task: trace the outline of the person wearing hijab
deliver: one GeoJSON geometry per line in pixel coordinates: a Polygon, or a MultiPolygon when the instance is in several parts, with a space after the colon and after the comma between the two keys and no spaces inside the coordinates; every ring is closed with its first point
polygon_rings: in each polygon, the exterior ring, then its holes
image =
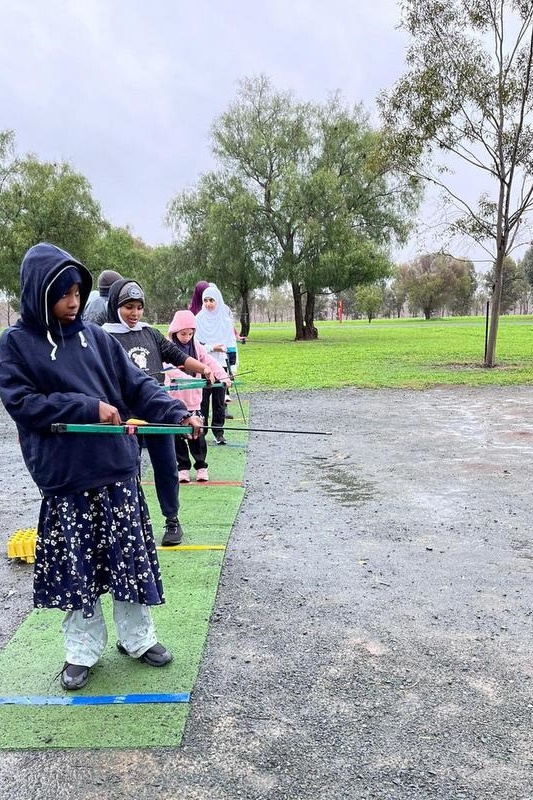
{"type": "MultiPolygon", "coordinates": [[[[205,346],[208,353],[227,371],[228,350],[236,348],[236,340],[234,328],[220,291],[215,284],[211,283],[202,291],[202,310],[196,315],[196,340],[205,346]]],[[[201,412],[207,427],[209,422],[209,408],[211,404],[211,427],[217,444],[222,445],[227,444],[223,434],[225,418],[225,397],[226,391],[224,387],[212,387],[206,386],[203,390],[201,412]]]]}
{"type": "MultiPolygon", "coordinates": [[[[155,328],[141,321],[144,311],[144,292],[139,283],[128,278],[114,282],[110,290],[108,306],[108,321],[102,328],[119,341],[133,363],[142,370],[164,383],[163,361],[199,373],[210,381],[214,380],[210,367],[193,358],[179,346],[169,341],[155,328]]],[[[140,445],[148,450],[153,468],[156,491],[162,515],[166,519],[162,545],[171,546],[181,544],[183,532],[179,519],[178,472],[174,446],[174,435],[140,436],[140,445]]]]}
{"type": "MultiPolygon", "coordinates": [[[[202,296],[203,292],[210,284],[205,281],[200,281],[196,284],[189,307],[189,310],[196,315],[200,312],[203,306],[202,296]]],[[[237,349],[229,347],[228,350],[228,362],[233,373],[236,371],[237,357],[237,349]]],[[[225,408],[224,413],[226,419],[233,419],[233,415],[227,410],[227,405],[231,400],[229,392],[229,387],[227,387],[225,397],[225,408]]],[[[231,311],[227,305],[225,305],[228,315],[234,328],[233,316],[231,311]]]]}
{"type": "Polygon", "coordinates": [[[203,306],[202,296],[203,292],[210,284],[206,281],[199,281],[196,285],[190,302],[189,309],[195,316],[200,312],[203,306]]]}

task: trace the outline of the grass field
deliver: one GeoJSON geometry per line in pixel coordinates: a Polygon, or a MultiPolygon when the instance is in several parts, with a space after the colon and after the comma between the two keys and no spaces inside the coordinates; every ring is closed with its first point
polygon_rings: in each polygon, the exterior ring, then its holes
{"type": "Polygon", "coordinates": [[[374,320],[370,325],[367,321],[318,322],[319,339],[311,342],[294,342],[294,323],[253,324],[247,343],[239,348],[242,391],[249,392],[272,389],[306,389],[351,386],[366,388],[425,388],[442,384],[493,385],[529,384],[533,382],[533,316],[507,316],[501,317],[496,352],[497,367],[489,369],[483,367],[485,336],[485,320],[481,317],[444,318],[427,321],[422,319],[374,320]]]}
{"type": "MultiPolygon", "coordinates": [[[[369,388],[426,388],[442,384],[483,385],[533,384],[533,316],[501,316],[496,351],[497,366],[492,369],[484,369],[485,321],[484,317],[454,317],[425,320],[420,318],[380,319],[370,323],[366,321],[318,322],[319,339],[308,342],[294,342],[294,323],[253,323],[247,343],[239,347],[241,384],[243,393],[273,389],[301,389],[354,387],[369,388]]],[[[157,325],[165,336],[167,325],[157,325]]]]}

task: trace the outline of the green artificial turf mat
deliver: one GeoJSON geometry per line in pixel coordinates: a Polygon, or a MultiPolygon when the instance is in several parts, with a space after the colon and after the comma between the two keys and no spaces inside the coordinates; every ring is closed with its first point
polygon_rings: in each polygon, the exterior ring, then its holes
{"type": "MultiPolygon", "coordinates": [[[[89,683],[82,691],[67,695],[86,696],[192,692],[203,653],[211,612],[215,601],[224,555],[224,550],[158,550],[167,602],[152,609],[158,637],[174,653],[174,662],[161,669],[151,668],[116,651],[110,596],[102,597],[110,641],[101,659],[91,670],[89,683]]],[[[144,704],[81,706],[20,705],[0,705],[0,749],[55,748],[111,748],[179,746],[188,713],[188,703],[154,703],[144,704]]],[[[32,612],[0,654],[0,697],[53,697],[65,695],[56,676],[63,665],[64,655],[61,611],[42,610],[32,612]]],[[[185,532],[184,544],[225,545],[244,494],[242,486],[207,486],[180,487],[180,516],[185,532]]],[[[212,447],[208,454],[210,475],[231,476],[242,482],[246,459],[246,448],[212,447]]],[[[163,524],[153,484],[144,486],[157,540],[161,537],[163,524]]],[[[151,477],[149,469],[142,480],[149,482],[151,477]]]]}
{"type": "MultiPolygon", "coordinates": [[[[238,441],[239,446],[235,447],[212,445],[213,437],[211,431],[206,435],[209,444],[207,458],[210,481],[203,484],[197,484],[195,480],[196,472],[191,468],[191,484],[180,484],[179,489],[179,498],[180,502],[179,517],[184,533],[183,544],[224,544],[229,537],[230,532],[222,522],[229,513],[233,522],[243,497],[242,481],[246,464],[248,437],[248,433],[227,431],[224,436],[230,444],[238,441]]],[[[149,506],[156,542],[160,542],[163,534],[164,520],[159,508],[154,483],[153,471],[150,465],[143,473],[142,485],[149,506]]],[[[247,404],[243,403],[244,408],[247,414],[247,404]]]]}

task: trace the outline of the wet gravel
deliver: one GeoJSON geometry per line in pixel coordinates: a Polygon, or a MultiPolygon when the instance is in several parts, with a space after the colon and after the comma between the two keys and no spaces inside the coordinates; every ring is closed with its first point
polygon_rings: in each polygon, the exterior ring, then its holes
{"type": "MultiPolygon", "coordinates": [[[[338,800],[531,800],[533,796],[532,531],[533,387],[467,389],[456,387],[420,392],[359,390],[252,395],[252,425],[332,431],[331,437],[251,434],[246,479],[246,495],[230,540],[200,676],[196,686],[183,744],[179,750],[0,752],[0,797],[12,800],[127,798],[170,800],[338,800]]],[[[0,545],[15,528],[35,525],[38,495],[21,464],[13,426],[2,410],[0,414],[1,475],[0,545]]],[[[4,645],[31,606],[31,569],[0,558],[0,646],[4,645]]]]}

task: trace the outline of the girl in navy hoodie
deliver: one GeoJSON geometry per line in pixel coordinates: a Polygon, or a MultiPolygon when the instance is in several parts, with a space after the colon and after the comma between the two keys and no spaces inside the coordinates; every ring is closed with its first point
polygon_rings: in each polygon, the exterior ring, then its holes
{"type": "Polygon", "coordinates": [[[63,689],[79,689],[87,683],[90,668],[99,660],[108,640],[99,597],[111,591],[119,651],[153,667],[161,667],[173,660],[170,651],[158,642],[149,607],[164,602],[163,587],[150,520],[139,480],[139,452],[136,437],[124,435],[51,434],[52,423],[119,423],[133,413],[138,417],[163,423],[192,425],[195,432],[202,427],[182,403],[168,397],[155,380],[134,366],[118,342],[96,325],[84,325],[81,316],[93,283],[88,269],[54,244],[41,243],[29,249],[21,265],[20,320],[4,332],[0,340],[0,398],[16,423],[25,464],[43,496],[38,524],[34,581],[34,606],[65,610],[64,628],[66,660],[60,674],[63,689]]]}

